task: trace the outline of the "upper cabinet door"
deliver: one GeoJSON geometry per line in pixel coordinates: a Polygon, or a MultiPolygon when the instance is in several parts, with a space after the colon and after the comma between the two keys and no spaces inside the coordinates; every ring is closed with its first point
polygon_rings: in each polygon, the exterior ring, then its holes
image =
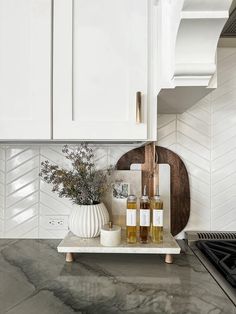
{"type": "Polygon", "coordinates": [[[50,73],[51,63],[51,0],[0,0],[0,140],[23,139],[50,139],[50,116],[51,108],[50,85],[51,77],[50,73]]]}
{"type": "Polygon", "coordinates": [[[148,62],[148,0],[55,0],[54,5],[54,27],[53,104],[53,139],[105,140],[146,140],[148,128],[147,123],[147,112],[148,106],[147,102],[148,62]]]}

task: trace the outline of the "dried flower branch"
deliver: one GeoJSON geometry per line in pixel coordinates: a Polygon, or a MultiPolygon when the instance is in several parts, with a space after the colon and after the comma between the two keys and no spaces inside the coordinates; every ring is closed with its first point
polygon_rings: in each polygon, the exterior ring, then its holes
{"type": "Polygon", "coordinates": [[[97,170],[95,166],[93,149],[85,143],[82,143],[76,149],[70,148],[66,145],[63,147],[62,151],[66,158],[71,161],[72,170],[68,170],[60,167],[58,165],[50,164],[48,160],[41,163],[42,168],[40,174],[41,178],[47,183],[52,184],[52,191],[58,193],[59,197],[65,197],[71,199],[75,204],[84,205],[99,204],[102,199],[109,186],[108,178],[111,174],[113,168],[111,167],[105,170],[97,170]]]}

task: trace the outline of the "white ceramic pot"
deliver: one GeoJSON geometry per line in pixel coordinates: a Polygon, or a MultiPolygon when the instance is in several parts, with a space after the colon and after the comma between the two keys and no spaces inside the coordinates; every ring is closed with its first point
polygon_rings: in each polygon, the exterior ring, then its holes
{"type": "Polygon", "coordinates": [[[69,219],[69,228],[71,232],[77,236],[87,238],[91,238],[96,237],[100,235],[101,227],[109,222],[109,214],[104,204],[101,203],[96,205],[75,205],[72,210],[69,219]]]}

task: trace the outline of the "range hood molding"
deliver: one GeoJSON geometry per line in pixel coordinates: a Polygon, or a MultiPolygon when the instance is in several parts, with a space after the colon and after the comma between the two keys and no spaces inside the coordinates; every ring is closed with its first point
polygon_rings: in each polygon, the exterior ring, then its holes
{"type": "Polygon", "coordinates": [[[158,89],[159,94],[158,101],[158,112],[163,113],[181,113],[198,101],[213,89],[217,87],[216,66],[216,55],[217,45],[220,35],[229,15],[229,11],[232,0],[215,0],[212,6],[212,0],[181,0],[176,5],[176,1],[159,1],[159,12],[163,15],[165,11],[165,17],[171,17],[171,21],[165,22],[165,25],[159,25],[161,29],[166,28],[165,38],[162,36],[159,48],[159,59],[164,61],[159,64],[160,68],[158,72],[160,79],[158,89]],[[186,96],[190,98],[186,104],[179,106],[179,101],[186,96]],[[192,94],[192,98],[188,96],[192,94]],[[182,94],[180,97],[180,90],[182,94]]]}

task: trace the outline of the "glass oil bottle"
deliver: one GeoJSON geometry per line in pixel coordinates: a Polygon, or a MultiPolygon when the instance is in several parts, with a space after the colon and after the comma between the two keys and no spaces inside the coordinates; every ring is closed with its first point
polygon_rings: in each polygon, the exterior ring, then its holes
{"type": "Polygon", "coordinates": [[[127,199],[126,219],[126,233],[127,243],[136,243],[137,241],[137,197],[134,195],[129,195],[127,199]]]}
{"type": "Polygon", "coordinates": [[[146,186],[144,186],[144,189],[142,197],[140,199],[140,228],[139,226],[140,234],[140,243],[144,243],[142,244],[148,243],[149,239],[150,225],[150,202],[149,198],[146,193],[146,186]]]}
{"type": "Polygon", "coordinates": [[[159,189],[157,187],[157,191],[156,195],[151,198],[151,203],[152,221],[151,232],[152,242],[157,243],[159,243],[163,241],[163,202],[160,197],[159,193],[159,189]]]}

